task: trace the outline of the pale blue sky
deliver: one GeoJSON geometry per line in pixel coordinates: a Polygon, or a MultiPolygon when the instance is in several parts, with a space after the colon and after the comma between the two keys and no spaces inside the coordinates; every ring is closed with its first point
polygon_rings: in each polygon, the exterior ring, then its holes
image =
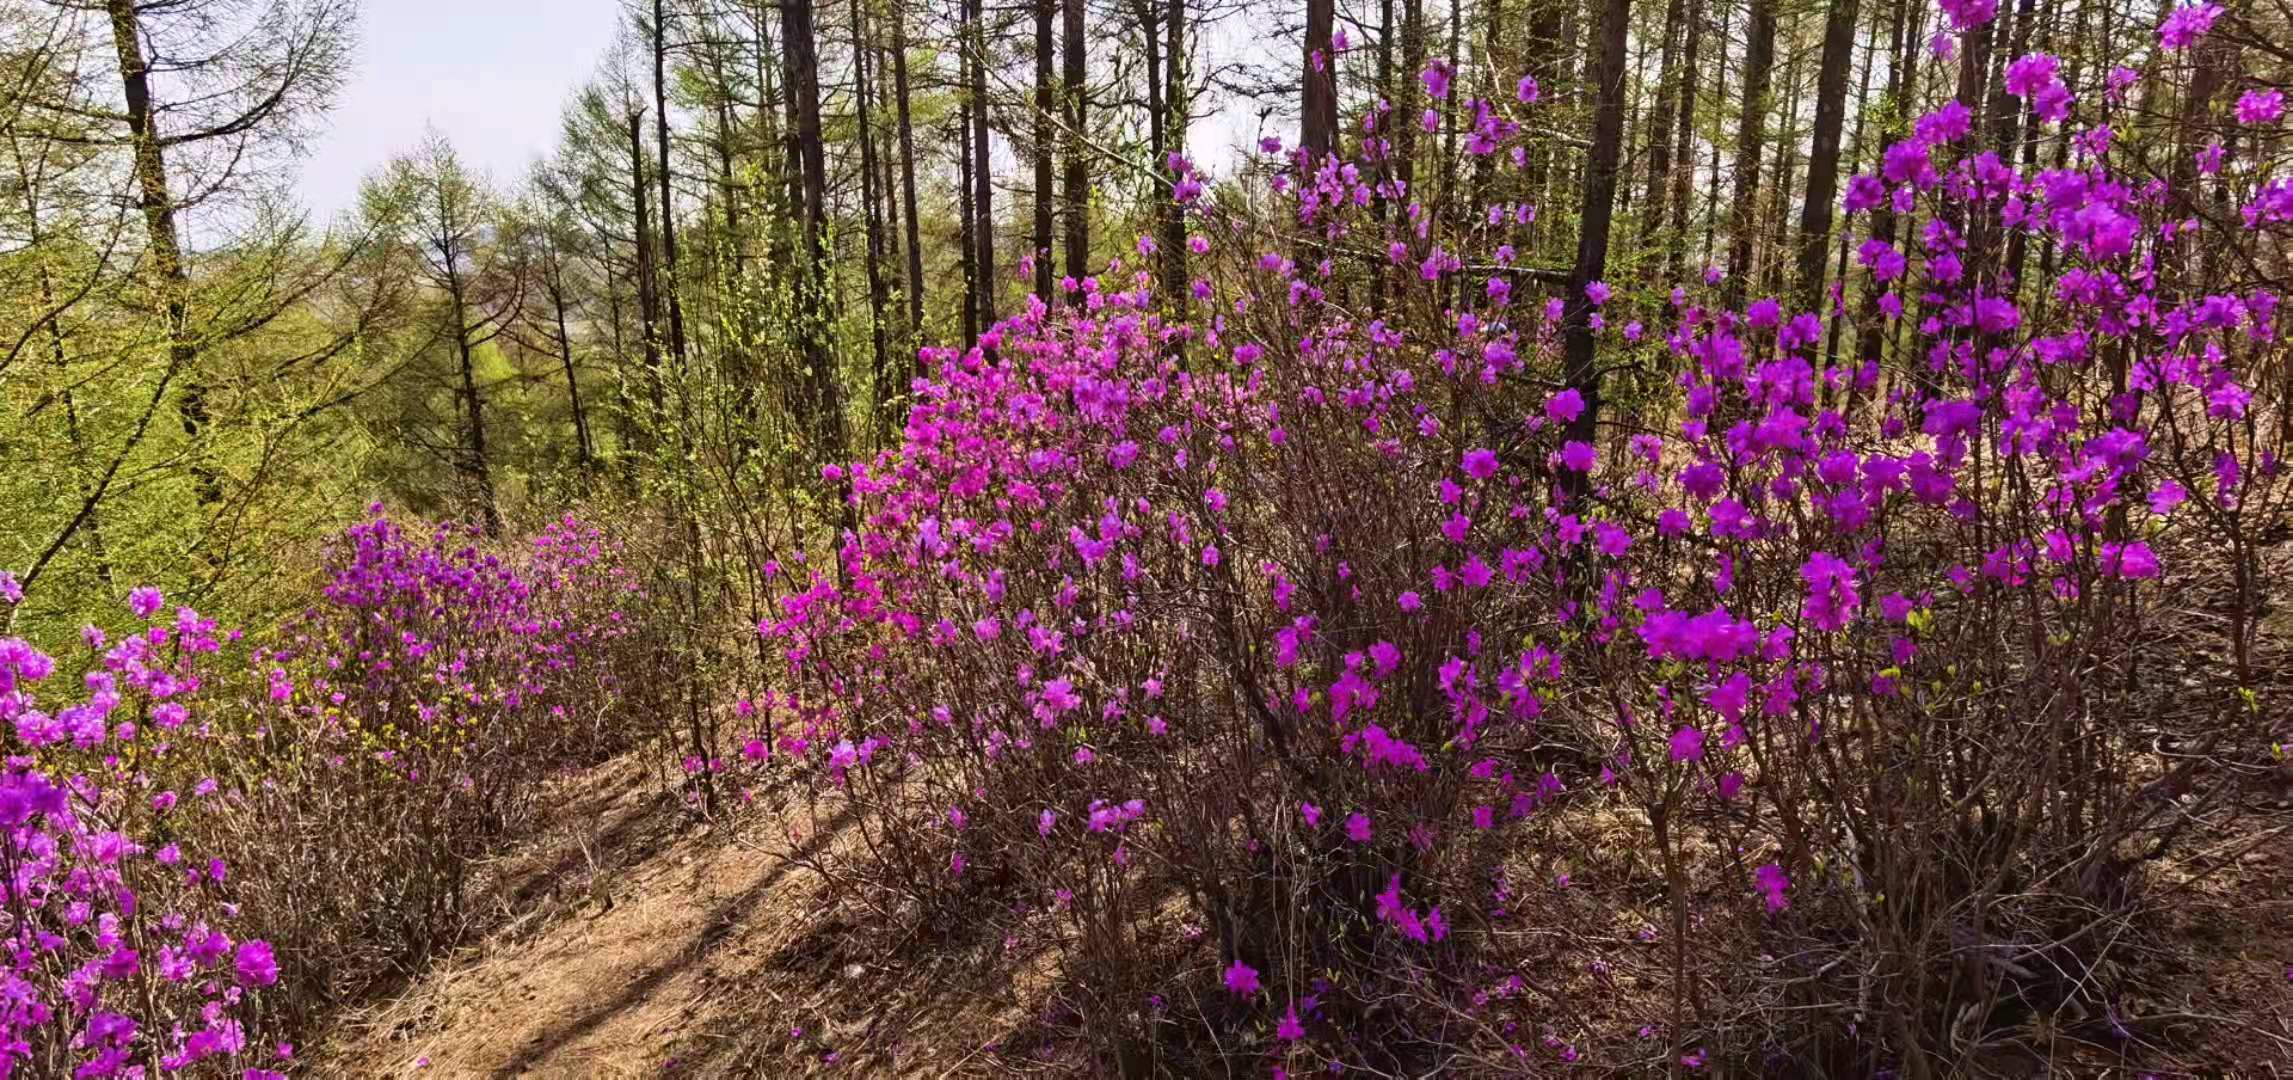
{"type": "Polygon", "coordinates": [[[562,105],[593,72],[613,39],[622,0],[366,0],[361,6],[356,67],[301,167],[300,192],[315,219],[324,223],[353,202],[361,180],[396,154],[412,148],[430,123],[449,137],[465,159],[505,184],[519,179],[534,158],[548,154],[556,142],[562,105]]]}

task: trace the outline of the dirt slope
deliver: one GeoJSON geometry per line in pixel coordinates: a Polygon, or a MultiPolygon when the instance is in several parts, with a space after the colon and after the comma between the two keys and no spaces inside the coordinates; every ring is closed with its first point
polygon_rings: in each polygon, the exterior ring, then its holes
{"type": "Polygon", "coordinates": [[[339,1021],[309,1061],[315,1075],[351,1077],[553,1077],[871,1075],[940,1076],[972,1074],[985,1064],[991,1042],[1024,1020],[1006,974],[984,987],[973,976],[1010,965],[949,963],[897,969],[844,954],[843,924],[823,914],[818,876],[801,865],[802,857],[846,837],[791,835],[778,812],[752,804],[737,828],[696,828],[661,784],[627,762],[616,762],[559,786],[560,810],[545,834],[504,859],[496,892],[509,920],[482,942],[434,966],[399,992],[339,1021]],[[948,978],[965,979],[961,992],[950,991],[948,978]]]}

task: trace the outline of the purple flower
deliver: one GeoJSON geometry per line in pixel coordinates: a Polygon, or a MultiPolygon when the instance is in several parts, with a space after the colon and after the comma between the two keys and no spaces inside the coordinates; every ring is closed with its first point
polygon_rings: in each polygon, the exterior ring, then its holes
{"type": "Polygon", "coordinates": [[[156,587],[142,586],[132,590],[128,599],[130,611],[138,618],[148,620],[155,615],[163,603],[162,593],[156,587]]]}
{"type": "Polygon", "coordinates": [[[1669,739],[1669,753],[1673,761],[1687,761],[1700,760],[1704,755],[1705,736],[1700,730],[1691,726],[1683,726],[1674,732],[1669,739]]]}
{"type": "Polygon", "coordinates": [[[1054,718],[1079,706],[1079,697],[1075,694],[1071,681],[1065,678],[1051,679],[1044,684],[1042,692],[1042,703],[1054,718]]]}
{"type": "Polygon", "coordinates": [[[2163,48],[2174,51],[2186,49],[2210,31],[2214,22],[2225,10],[2220,4],[2200,3],[2179,7],[2169,14],[2160,27],[2160,43],[2163,48]]]}
{"type": "Polygon", "coordinates": [[[1824,631],[1838,631],[1847,625],[1861,605],[1854,569],[1844,561],[1828,553],[1817,552],[1810,555],[1799,571],[1808,590],[1802,609],[1802,617],[1814,628],[1824,631]]]}
{"type": "Polygon", "coordinates": [[[1561,390],[1545,403],[1545,415],[1548,421],[1564,424],[1575,421],[1584,411],[1584,403],[1581,393],[1574,387],[1561,390]]]}
{"type": "Polygon", "coordinates": [[[1914,132],[1919,142],[1934,145],[1948,144],[1965,136],[1971,128],[1972,113],[1967,105],[1954,99],[1935,110],[1920,117],[1915,124],[1914,132]]]}
{"type": "Polygon", "coordinates": [[[1940,6],[1950,16],[1953,30],[1962,32],[1987,23],[1996,15],[1997,0],[1941,0],[1940,6]]]}
{"type": "Polygon", "coordinates": [[[1428,94],[1436,100],[1445,99],[1450,95],[1452,73],[1446,61],[1436,59],[1421,73],[1421,80],[1428,94]]]}
{"type": "Polygon", "coordinates": [[[2033,96],[2042,88],[2056,84],[2058,80],[2059,61],[2056,57],[2042,53],[2033,53],[2020,57],[2008,65],[2005,75],[2005,88],[2009,94],[2027,99],[2033,96]]]}
{"type": "Polygon", "coordinates": [[[1298,1016],[1294,1001],[1289,1006],[1276,1027],[1276,1037],[1283,1041],[1295,1041],[1302,1038],[1305,1032],[1298,1016]]]}
{"type": "Polygon", "coordinates": [[[1243,996],[1255,995],[1261,990],[1258,971],[1237,958],[1224,972],[1224,985],[1232,993],[1243,996]]]}
{"type": "Polygon", "coordinates": [[[1462,468],[1472,479],[1485,481],[1495,476],[1499,468],[1499,457],[1494,451],[1476,448],[1465,452],[1462,458],[1462,468]]]}
{"type": "Polygon", "coordinates": [[[279,971],[271,945],[261,940],[250,940],[239,944],[234,956],[234,967],[241,982],[253,986],[270,986],[277,981],[279,971]]]}
{"type": "Polygon", "coordinates": [[[1345,827],[1349,839],[1356,844],[1365,844],[1370,841],[1372,834],[1372,826],[1370,818],[1363,813],[1355,812],[1348,816],[1345,827]]]}
{"type": "Polygon", "coordinates": [[[1597,452],[1593,446],[1581,441],[1571,440],[1565,443],[1561,455],[1562,464],[1569,470],[1582,473],[1589,473],[1595,466],[1597,459],[1597,452]]]}
{"type": "Polygon", "coordinates": [[[2129,580],[2157,578],[2160,573],[2160,563],[2152,548],[2146,542],[2135,541],[2122,544],[2107,543],[2102,546],[2100,557],[2100,569],[2105,576],[2129,580]]]}
{"type": "Polygon", "coordinates": [[[1755,869],[1755,879],[1757,887],[1765,896],[1767,910],[1771,913],[1781,911],[1790,905],[1784,894],[1792,883],[1778,863],[1770,862],[1755,869]]]}
{"type": "Polygon", "coordinates": [[[2248,125],[2259,125],[2274,122],[2283,114],[2283,92],[2275,89],[2255,89],[2245,91],[2240,97],[2236,105],[2236,115],[2240,123],[2248,125]]]}

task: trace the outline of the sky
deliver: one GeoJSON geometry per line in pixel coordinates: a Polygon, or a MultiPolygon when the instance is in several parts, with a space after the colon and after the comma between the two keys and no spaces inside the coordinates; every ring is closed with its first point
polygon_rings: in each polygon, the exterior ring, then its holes
{"type": "Polygon", "coordinates": [[[355,67],[301,167],[301,197],[316,219],[324,222],[353,204],[361,181],[398,154],[413,148],[431,124],[451,140],[465,160],[504,184],[521,178],[530,162],[549,153],[556,142],[562,106],[595,69],[612,41],[622,0],[366,0],[361,5],[355,67]]]}
{"type": "MultiPolygon", "coordinates": [[[[523,178],[531,162],[552,152],[559,136],[561,110],[574,92],[594,73],[614,38],[624,0],[363,0],[353,71],[300,166],[300,197],[317,222],[328,222],[353,205],[361,182],[397,155],[414,149],[429,125],[446,135],[466,162],[505,186],[523,178]]],[[[1198,162],[1218,172],[1233,158],[1232,148],[1254,142],[1259,123],[1249,109],[1232,109],[1198,119],[1190,138],[1198,162]]],[[[1219,49],[1264,50],[1249,34],[1225,26],[1212,31],[1219,49]]]]}

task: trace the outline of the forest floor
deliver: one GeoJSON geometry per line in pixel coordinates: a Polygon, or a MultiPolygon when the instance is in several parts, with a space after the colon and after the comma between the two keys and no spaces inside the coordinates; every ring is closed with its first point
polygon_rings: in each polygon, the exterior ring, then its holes
{"type": "Polygon", "coordinates": [[[552,1077],[885,1075],[931,1077],[975,1073],[999,1037],[1028,1018],[1012,974],[1031,965],[942,956],[924,970],[905,962],[896,970],[854,954],[857,936],[821,902],[822,879],[801,861],[827,846],[852,842],[851,829],[805,837],[785,824],[803,816],[763,795],[734,828],[698,826],[669,783],[630,756],[552,783],[543,827],[488,869],[488,900],[501,919],[481,941],[435,964],[402,988],[336,1021],[308,1059],[317,1075],[351,1077],[552,1077]]]}
{"type": "MultiPolygon", "coordinates": [[[[697,826],[668,782],[630,756],[555,782],[545,827],[487,870],[498,927],[397,990],[338,1020],[307,1059],[316,1075],[335,1077],[529,1077],[982,1076],[1043,1067],[1020,1047],[1034,1045],[1057,977],[1052,953],[946,928],[930,946],[881,954],[882,935],[869,935],[825,906],[822,878],[803,861],[830,846],[856,842],[851,828],[807,837],[790,829],[803,810],[762,797],[732,826],[697,826]]],[[[2151,992],[2132,995],[2126,1015],[2074,1024],[2050,1057],[2110,1071],[2114,1053],[2089,1029],[2097,1023],[2128,1023],[2131,1042],[2165,1050],[2166,1075],[2293,1075],[2293,984],[2287,977],[2285,943],[2293,940],[2293,804],[2251,821],[2194,863],[2208,872],[2159,882],[2181,901],[2151,909],[2157,924],[2125,928],[2173,945],[2151,992]]],[[[1622,1024],[1643,978],[1620,971],[1616,981],[1577,1003],[1622,1024]]],[[[2002,1075],[2041,1075],[2048,1067],[2025,1057],[2002,1075]]],[[[1625,934],[1581,933],[1564,953],[1625,934]]]]}
{"type": "MultiPolygon", "coordinates": [[[[335,1021],[305,1056],[313,1075],[336,1077],[785,1077],[814,1075],[940,1077],[1058,1071],[1068,1037],[1052,1022],[1061,991],[1054,931],[1018,912],[892,932],[895,921],[829,905],[818,856],[835,856],[862,842],[848,815],[807,834],[799,781],[736,795],[711,824],[686,809],[676,778],[647,767],[640,751],[547,784],[537,827],[480,870],[476,918],[489,929],[471,944],[335,1021]]],[[[2205,838],[2150,866],[2134,916],[2110,925],[2112,1006],[2032,1022],[1991,1065],[1998,1075],[2293,1076],[2293,757],[2272,770],[2246,769],[2236,788],[2244,812],[2220,819],[2205,838]]],[[[1546,921],[1520,929],[1537,970],[1603,973],[1523,1017],[1540,1028],[1561,1021],[1581,1032],[1634,1030],[1662,976],[1661,954],[1633,929],[1658,922],[1651,871],[1603,832],[1604,811],[1567,815],[1548,850],[1524,854],[1518,906],[1546,921]],[[1556,870],[1573,870],[1576,884],[1552,888],[1556,870]]],[[[2267,683],[2293,682],[2293,604],[2266,613],[2256,658],[2267,683]]],[[[2293,543],[2280,545],[2272,569],[2293,580],[2293,543]]],[[[1531,1074],[1559,1074],[1571,1068],[1547,1058],[1531,1074]]],[[[1647,1052],[1626,1041],[1609,1052],[1647,1052]]]]}

